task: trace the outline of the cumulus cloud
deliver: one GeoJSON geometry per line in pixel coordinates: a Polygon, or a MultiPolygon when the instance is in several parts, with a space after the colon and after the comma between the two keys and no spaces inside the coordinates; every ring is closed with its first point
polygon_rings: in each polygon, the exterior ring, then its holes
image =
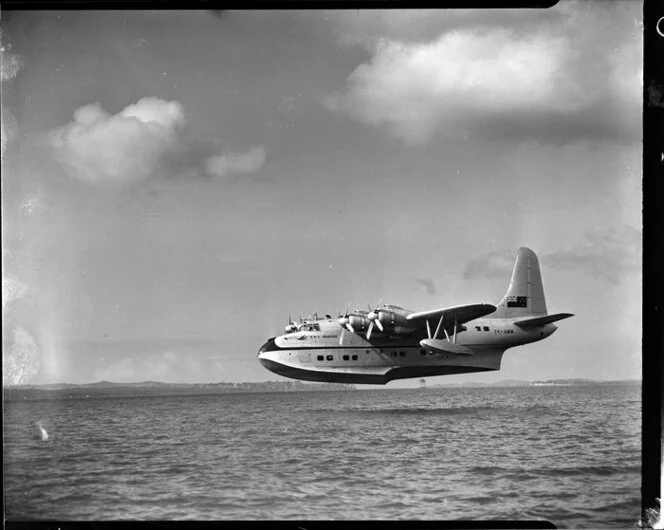
{"type": "MultiPolygon", "coordinates": [[[[530,24],[520,28],[497,16],[489,27],[485,17],[473,24],[473,16],[451,17],[459,22],[457,29],[441,17],[426,17],[408,12],[370,15],[359,26],[370,26],[369,36],[364,43],[371,55],[370,60],[358,66],[349,77],[346,90],[328,97],[323,103],[330,109],[344,112],[361,121],[386,130],[409,143],[423,143],[439,131],[461,136],[469,130],[501,138],[505,131],[494,125],[506,118],[511,119],[510,128],[517,129],[524,122],[527,137],[533,133],[532,121],[542,122],[539,133],[545,137],[550,124],[569,119],[567,136],[595,134],[614,135],[613,127],[633,133],[638,127],[640,116],[635,110],[639,103],[641,65],[640,30],[632,18],[639,15],[638,10],[619,12],[616,16],[621,23],[604,24],[617,8],[596,7],[589,15],[582,6],[573,3],[571,8],[560,9],[555,17],[545,13],[538,20],[528,13],[530,24]],[[429,39],[417,38],[413,27],[423,27],[429,39]],[[396,23],[394,19],[405,19],[409,24],[396,23]],[[598,123],[595,127],[583,125],[589,121],[598,123]],[[607,118],[606,107],[613,109],[607,118]],[[438,34],[433,33],[438,22],[438,34]],[[612,51],[607,53],[608,41],[612,51]]],[[[361,40],[356,23],[349,28],[350,41],[361,40]]],[[[512,19],[520,20],[523,15],[512,12],[512,19]]]]}
{"type": "Polygon", "coordinates": [[[237,152],[226,152],[207,158],[205,165],[208,174],[217,177],[225,177],[231,174],[241,174],[254,173],[262,167],[265,161],[266,156],[264,147],[254,147],[245,153],[237,152]]]}
{"type": "Polygon", "coordinates": [[[556,21],[565,16],[558,10],[551,9],[543,10],[513,10],[502,8],[492,9],[418,9],[380,10],[332,11],[326,13],[326,19],[333,24],[333,30],[342,46],[359,45],[370,51],[383,39],[415,43],[428,43],[439,37],[443,32],[468,28],[478,29],[483,28],[507,27],[522,30],[542,21],[556,21]]]}
{"type": "Polygon", "coordinates": [[[176,101],[166,101],[151,97],[145,97],[114,115],[109,114],[97,103],[86,105],[76,110],[73,121],[52,133],[50,139],[60,161],[73,177],[92,183],[120,184],[143,180],[156,171],[165,155],[178,147],[178,130],[185,120],[181,104],[176,101]]]}
{"type": "MultiPolygon", "coordinates": [[[[612,283],[618,283],[626,276],[640,270],[642,250],[640,231],[630,226],[617,227],[591,230],[585,233],[583,242],[575,246],[554,252],[539,255],[539,262],[551,268],[581,272],[605,279],[612,283]]],[[[465,266],[464,279],[504,277],[510,275],[515,261],[514,251],[505,250],[492,252],[472,260],[465,266]]]]}
{"type": "Polygon", "coordinates": [[[151,97],[145,97],[114,115],[104,110],[99,103],[86,105],[76,110],[72,122],[50,134],[50,142],[59,160],[72,177],[90,183],[120,186],[145,180],[156,175],[166,179],[184,175],[188,178],[213,177],[225,177],[232,174],[254,173],[262,167],[266,157],[264,146],[256,146],[245,152],[225,151],[218,153],[218,144],[195,136],[190,128],[186,128],[183,106],[178,101],[166,101],[151,97]]]}
{"type": "Polygon", "coordinates": [[[559,80],[558,74],[560,57],[565,51],[565,41],[550,35],[543,43],[541,38],[515,40],[506,30],[496,30],[482,34],[469,31],[448,33],[429,44],[406,44],[398,42],[384,41],[370,63],[359,66],[348,79],[349,90],[342,98],[330,98],[327,102],[329,108],[341,108],[376,126],[384,125],[397,136],[409,142],[421,142],[429,138],[437,128],[462,122],[466,112],[493,114],[513,111],[525,107],[564,111],[576,110],[585,103],[559,80]]]}

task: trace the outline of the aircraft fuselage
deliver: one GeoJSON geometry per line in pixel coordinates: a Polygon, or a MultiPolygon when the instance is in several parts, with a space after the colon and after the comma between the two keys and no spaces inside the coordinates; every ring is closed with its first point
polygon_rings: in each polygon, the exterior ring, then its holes
{"type": "Polygon", "coordinates": [[[428,336],[420,330],[408,335],[392,335],[376,333],[369,341],[363,334],[346,332],[337,322],[330,319],[314,322],[308,330],[306,325],[299,331],[271,338],[260,348],[258,356],[264,367],[273,372],[288,377],[312,381],[348,383],[383,384],[395,379],[499,370],[503,353],[509,348],[541,340],[551,335],[558,328],[553,324],[525,329],[513,324],[518,319],[492,318],[479,318],[464,325],[465,330],[457,333],[455,344],[465,347],[473,353],[465,355],[427,350],[421,347],[420,340],[428,336]]]}

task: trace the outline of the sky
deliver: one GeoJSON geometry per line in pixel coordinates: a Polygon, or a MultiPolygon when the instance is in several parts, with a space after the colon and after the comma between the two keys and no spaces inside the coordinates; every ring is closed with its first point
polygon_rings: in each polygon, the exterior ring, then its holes
{"type": "Polygon", "coordinates": [[[2,12],[2,158],[3,384],[158,380],[168,382],[264,381],[279,378],[260,366],[256,353],[267,338],[281,333],[290,316],[344,312],[345,308],[390,303],[418,311],[469,303],[496,303],[506,291],[518,247],[527,245],[539,256],[549,312],[574,312],[548,340],[507,351],[500,372],[430,378],[430,383],[563,378],[624,379],[641,377],[641,287],[642,17],[640,1],[562,2],[548,10],[128,11],[2,12]]]}

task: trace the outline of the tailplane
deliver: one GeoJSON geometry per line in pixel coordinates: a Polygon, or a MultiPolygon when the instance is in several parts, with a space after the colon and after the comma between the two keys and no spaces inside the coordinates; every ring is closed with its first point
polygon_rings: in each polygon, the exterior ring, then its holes
{"type": "Polygon", "coordinates": [[[509,287],[503,299],[497,305],[497,310],[489,317],[498,318],[530,317],[546,316],[547,312],[539,264],[536,254],[528,248],[520,247],[518,252],[509,287]]]}
{"type": "Polygon", "coordinates": [[[549,315],[540,317],[528,318],[523,320],[515,321],[513,324],[522,328],[537,327],[546,325],[564,319],[574,316],[573,314],[567,313],[559,313],[557,314],[549,315]]]}

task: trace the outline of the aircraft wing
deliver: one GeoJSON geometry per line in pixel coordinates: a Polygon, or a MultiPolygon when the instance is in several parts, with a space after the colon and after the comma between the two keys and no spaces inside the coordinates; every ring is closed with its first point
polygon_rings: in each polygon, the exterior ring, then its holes
{"type": "Polygon", "coordinates": [[[407,320],[423,324],[429,319],[432,323],[444,316],[444,321],[450,325],[453,325],[455,320],[459,325],[469,321],[485,316],[497,310],[496,306],[489,304],[472,304],[468,305],[464,305],[438,309],[427,311],[410,313],[406,316],[407,320]]]}

